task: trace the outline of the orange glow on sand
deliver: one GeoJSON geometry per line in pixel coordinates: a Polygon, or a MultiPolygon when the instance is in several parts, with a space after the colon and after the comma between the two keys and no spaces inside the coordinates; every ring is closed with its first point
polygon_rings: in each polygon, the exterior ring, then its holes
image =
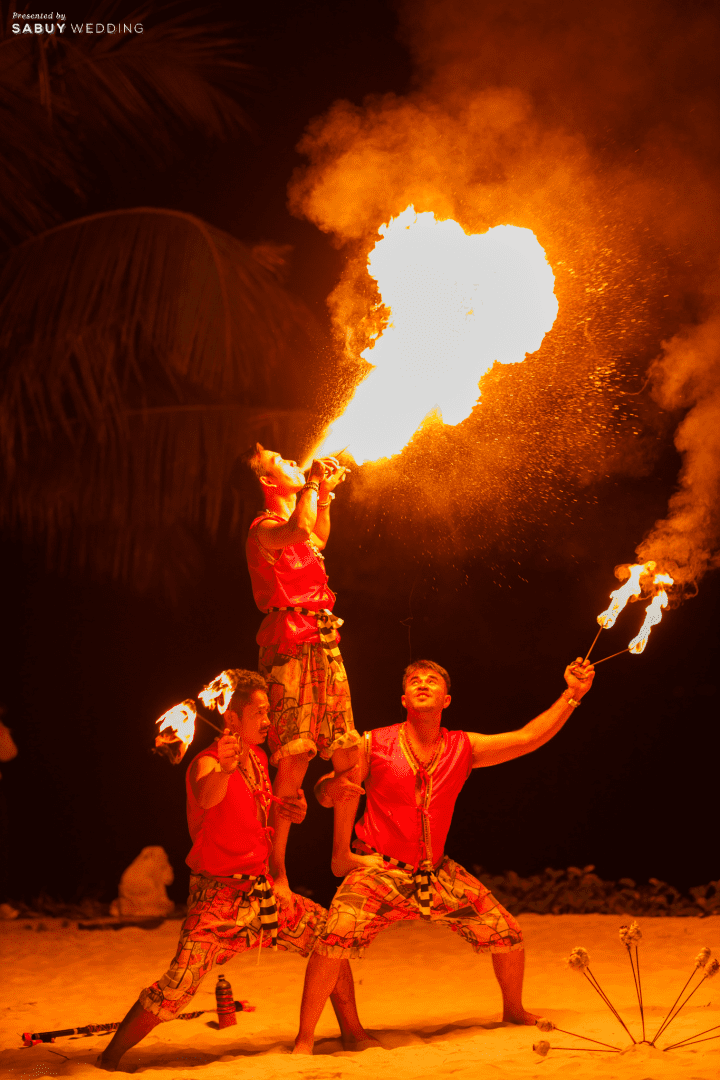
{"type": "Polygon", "coordinates": [[[368,272],[377,282],[383,304],[390,310],[390,321],[373,346],[361,354],[374,367],[356,389],[344,412],[333,422],[313,456],[337,453],[344,447],[358,464],[399,454],[426,418],[434,415],[446,425],[456,425],[468,417],[479,398],[478,380],[496,363],[518,363],[537,350],[556,319],[558,303],[554,293],[554,274],[538,241],[531,230],[503,224],[481,234],[468,235],[454,220],[437,221],[431,212],[417,214],[412,206],[378,230],[382,236],[368,256],[368,272]]]}
{"type": "MultiPolygon", "coordinates": [[[[648,606],[643,624],[639,632],[629,645],[629,652],[639,654],[645,649],[652,627],[660,622],[663,610],[668,606],[668,595],[664,589],[660,588],[648,606]]],[[[673,585],[673,579],[670,575],[659,573],[654,576],[653,585],[673,585]]]]}

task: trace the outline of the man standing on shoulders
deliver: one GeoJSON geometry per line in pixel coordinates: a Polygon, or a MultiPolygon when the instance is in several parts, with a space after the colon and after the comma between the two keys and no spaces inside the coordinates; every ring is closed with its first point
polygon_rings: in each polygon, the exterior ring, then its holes
{"type": "MultiPolygon", "coordinates": [[[[330,590],[322,552],[330,535],[330,510],[336,488],[347,472],[333,457],[313,461],[307,480],[297,463],[257,444],[244,458],[260,484],[265,510],[251,524],[246,547],[248,564],[256,605],[266,614],[256,638],[260,648],[259,669],[268,681],[271,726],[268,740],[272,764],[278,768],[274,789],[277,797],[294,796],[303,781],[309,760],[317,754],[332,761],[334,769],[340,772],[355,764],[360,737],[354,727],[348,682],[338,645],[340,621],[332,613],[336,595],[330,590]]],[[[285,903],[290,894],[285,863],[290,818],[278,816],[272,820],[276,832],[270,864],[280,904],[285,903]]],[[[341,805],[335,815],[335,833],[352,827],[349,808],[341,805]]]]}
{"type": "MultiPolygon", "coordinates": [[[[186,773],[188,823],[193,843],[187,862],[191,869],[188,909],[175,956],[166,974],[142,991],[96,1064],[101,1068],[115,1072],[123,1055],[161,1022],[173,1019],[186,1008],[210,969],[251,948],[274,947],[308,957],[325,924],[326,909],[302,896],[291,894],[290,902],[277,912],[268,861],[273,835],[267,819],[272,798],[266,756],[260,748],[269,728],[266,682],[258,673],[235,669],[223,673],[224,683],[234,688],[225,714],[226,732],[193,759],[186,773]]],[[[358,1050],[377,1044],[361,1028],[356,1009],[350,963],[341,966],[330,997],[340,1025],[345,1048],[358,1050]]],[[[307,810],[301,790],[284,799],[280,813],[299,823],[307,810]]]]}
{"type": "Polygon", "coordinates": [[[337,876],[346,875],[331,904],[325,933],[320,937],[307,967],[296,1053],[312,1053],[315,1027],[344,960],[361,957],[376,935],[395,921],[421,918],[444,922],[478,953],[490,953],[502,996],[504,1022],[532,1025],[536,1019],[521,1003],[524,968],[523,935],[517,922],[494,898],[487,888],[443,852],[457,797],[472,769],[498,764],[534,751],[556,735],[591,687],[595,669],[580,658],[564,671],[567,689],[548,709],[517,731],[494,735],[447,730],[441,726],[442,711],[451,703],[448,672],[432,661],[415,661],[404,673],[402,703],[408,714],[404,723],[364,733],[359,764],[340,774],[336,771],[318,780],[315,791],[321,804],[356,808],[365,780],[366,810],[356,828],[355,853],[350,850],[351,826],[337,844],[332,867],[337,876]]]}

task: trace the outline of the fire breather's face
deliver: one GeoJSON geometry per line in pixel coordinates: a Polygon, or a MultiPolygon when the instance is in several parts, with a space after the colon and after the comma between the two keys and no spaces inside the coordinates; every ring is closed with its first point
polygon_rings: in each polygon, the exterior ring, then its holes
{"type": "Polygon", "coordinates": [[[430,669],[418,669],[408,677],[402,699],[403,706],[408,710],[419,713],[434,712],[446,708],[450,703],[451,698],[447,691],[444,679],[437,673],[430,669]]]}
{"type": "Polygon", "coordinates": [[[261,477],[261,483],[279,488],[281,492],[295,492],[300,490],[305,482],[305,477],[297,462],[289,459],[284,459],[277,451],[263,450],[261,459],[265,475],[261,477]]]}
{"type": "Polygon", "coordinates": [[[266,692],[261,690],[255,690],[243,708],[241,716],[234,712],[227,715],[230,722],[231,730],[242,737],[245,742],[251,745],[259,745],[264,742],[270,725],[268,717],[269,701],[266,692]]]}

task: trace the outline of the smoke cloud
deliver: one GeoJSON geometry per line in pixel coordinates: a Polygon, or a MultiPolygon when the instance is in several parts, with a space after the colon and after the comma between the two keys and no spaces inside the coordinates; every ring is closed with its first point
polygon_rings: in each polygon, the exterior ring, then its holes
{"type": "MultiPolygon", "coordinates": [[[[310,162],[290,184],[290,206],[336,238],[348,253],[347,268],[329,303],[346,358],[346,398],[364,370],[356,359],[382,328],[383,309],[365,266],[379,226],[409,206],[457,220],[467,232],[481,232],[501,223],[533,229],[554,269],[561,314],[539,352],[517,368],[490,375],[483,384],[483,419],[471,418],[462,440],[473,439],[477,474],[467,485],[498,501],[529,487],[540,510],[569,476],[582,485],[615,473],[639,476],[650,469],[663,422],[652,409],[682,412],[674,439],[684,465],[667,514],[637,548],[641,560],[654,559],[687,586],[718,562],[720,527],[720,144],[720,97],[716,74],[720,24],[713,6],[700,2],[543,3],[538,0],[417,0],[400,4],[401,32],[416,61],[415,87],[405,96],[370,97],[360,106],[342,100],[310,125],[300,147],[310,162]],[[497,484],[497,442],[512,427],[514,463],[497,484]],[[649,372],[646,392],[632,394],[649,372]]],[[[428,440],[423,468],[437,451],[438,434],[423,432],[410,452],[423,457],[423,439],[428,440]]],[[[462,437],[446,432],[450,446],[462,437]]]]}

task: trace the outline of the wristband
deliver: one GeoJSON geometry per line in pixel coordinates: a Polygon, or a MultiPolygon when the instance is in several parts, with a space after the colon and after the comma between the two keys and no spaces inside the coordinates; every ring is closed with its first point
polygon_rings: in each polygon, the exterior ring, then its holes
{"type": "Polygon", "coordinates": [[[568,698],[563,695],[563,699],[568,706],[569,704],[572,708],[576,708],[580,706],[581,702],[575,700],[571,697],[568,698]]]}
{"type": "Polygon", "coordinates": [[[335,493],[329,491],[327,500],[324,502],[318,502],[317,504],[318,508],[325,508],[329,507],[332,501],[335,497],[335,493]]]}
{"type": "Polygon", "coordinates": [[[313,490],[317,494],[319,494],[319,483],[314,481],[307,481],[304,485],[301,491],[309,490],[313,490]]]}

